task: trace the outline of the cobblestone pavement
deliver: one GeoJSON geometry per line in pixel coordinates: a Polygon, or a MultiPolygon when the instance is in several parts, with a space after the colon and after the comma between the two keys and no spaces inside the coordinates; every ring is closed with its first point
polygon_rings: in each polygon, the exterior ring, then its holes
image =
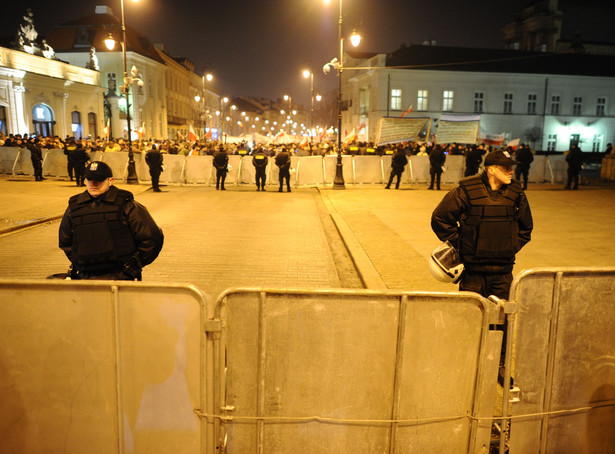
{"type": "MultiPolygon", "coordinates": [[[[148,208],[165,233],[165,245],[159,258],[144,270],[144,281],[191,283],[215,297],[225,289],[238,286],[305,288],[359,287],[358,279],[348,278],[349,262],[329,218],[323,199],[327,200],[328,210],[335,210],[348,227],[344,234],[353,237],[387,288],[423,291],[453,291],[454,286],[437,282],[430,275],[426,265],[431,250],[440,243],[430,229],[431,212],[450,186],[442,191],[427,191],[424,186],[413,185],[385,192],[380,186],[349,187],[345,190],[302,188],[281,194],[275,191],[256,192],[252,186],[230,186],[224,192],[203,186],[165,186],[162,193],[154,193],[145,185],[120,185],[135,193],[137,199],[148,208]]],[[[615,188],[611,186],[582,187],[580,191],[563,191],[560,186],[531,184],[527,193],[534,217],[535,227],[532,241],[519,253],[515,272],[538,267],[581,266],[615,266],[615,188]]],[[[69,263],[57,246],[58,219],[18,232],[0,234],[0,275],[4,278],[41,278],[67,269],[69,263]]],[[[67,181],[49,179],[42,182],[0,177],[0,231],[33,221],[59,217],[66,207],[68,197],[82,190],[67,181]]]]}

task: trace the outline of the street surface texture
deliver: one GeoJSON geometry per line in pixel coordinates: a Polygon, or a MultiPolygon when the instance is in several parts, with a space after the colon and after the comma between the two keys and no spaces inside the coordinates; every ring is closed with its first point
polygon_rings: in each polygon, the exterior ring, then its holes
{"type": "MultiPolygon", "coordinates": [[[[146,206],[165,234],[165,245],[158,259],[143,271],[144,282],[193,284],[214,298],[229,287],[263,287],[313,289],[332,288],[361,288],[361,280],[327,211],[334,209],[347,225],[387,288],[417,291],[455,291],[457,286],[438,282],[430,275],[427,265],[429,254],[440,243],[430,228],[431,212],[451,185],[444,187],[442,191],[428,191],[424,185],[402,186],[401,190],[384,190],[381,185],[352,187],[340,191],[327,188],[299,188],[290,193],[278,193],[273,186],[266,192],[257,192],[253,185],[227,186],[226,192],[203,186],[163,186],[163,193],[153,193],[148,185],[117,185],[133,192],[137,200],[146,206]]],[[[602,185],[583,186],[577,191],[564,191],[561,185],[530,184],[527,194],[533,212],[535,228],[531,242],[518,254],[514,273],[538,267],[592,267],[615,266],[615,244],[611,236],[615,229],[615,187],[602,185]]],[[[66,271],[69,263],[57,246],[59,217],[66,209],[68,197],[82,191],[69,181],[49,179],[42,182],[5,176],[0,179],[0,235],[0,277],[11,279],[43,279],[48,275],[66,271]],[[6,231],[29,222],[56,217],[51,221],[13,232],[6,231]]]]}

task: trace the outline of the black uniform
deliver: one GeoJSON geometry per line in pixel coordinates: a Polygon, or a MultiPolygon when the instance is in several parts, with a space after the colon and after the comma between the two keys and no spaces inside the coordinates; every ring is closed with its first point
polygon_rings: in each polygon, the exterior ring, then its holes
{"type": "Polygon", "coordinates": [[[74,157],[75,151],[77,147],[73,140],[69,142],[64,145],[64,153],[67,158],[67,170],[70,180],[73,181],[74,167],[74,157]]]}
{"type": "Polygon", "coordinates": [[[153,191],[156,192],[160,192],[159,183],[159,178],[162,171],[163,157],[160,151],[155,144],[152,149],[151,149],[146,153],[145,160],[149,168],[152,183],[153,191]]]}
{"type": "Polygon", "coordinates": [[[400,184],[401,176],[404,170],[405,166],[408,162],[407,158],[405,154],[402,150],[398,148],[392,158],[391,167],[391,171],[388,183],[385,187],[386,189],[390,189],[391,184],[395,175],[397,178],[396,187],[394,188],[399,189],[400,184]]]}
{"type": "Polygon", "coordinates": [[[262,149],[258,149],[258,151],[253,154],[253,158],[252,162],[255,168],[256,178],[257,191],[261,190],[265,192],[266,174],[266,169],[268,162],[268,157],[264,153],[262,149]]]}
{"type": "Polygon", "coordinates": [[[83,147],[81,143],[77,143],[73,156],[75,179],[77,186],[85,186],[84,180],[85,170],[85,165],[89,159],[89,155],[83,147]]]}
{"type": "Polygon", "coordinates": [[[436,184],[437,190],[440,190],[441,175],[443,171],[443,166],[446,160],[446,155],[443,150],[441,146],[437,145],[431,150],[429,155],[430,169],[430,175],[431,179],[429,188],[427,189],[434,190],[434,183],[436,184]]]}
{"type": "Polygon", "coordinates": [[[72,277],[79,279],[106,279],[129,280],[141,280],[141,269],[154,261],[162,249],[164,237],[162,231],[156,224],[145,207],[134,200],[132,193],[111,186],[106,193],[98,197],[93,197],[86,191],[70,198],[59,229],[59,246],[65,253],[72,265],[72,277]]]}
{"type": "Polygon", "coordinates": [[[465,167],[464,176],[466,177],[471,176],[477,174],[483,157],[484,151],[477,148],[475,144],[465,153],[465,167]]]}
{"type": "Polygon", "coordinates": [[[228,156],[223,149],[218,149],[214,154],[213,160],[213,164],[216,169],[216,189],[225,190],[224,184],[227,172],[228,172],[228,164],[229,160],[228,156]]]}
{"type": "Polygon", "coordinates": [[[277,154],[275,158],[275,163],[279,168],[279,188],[278,192],[283,192],[284,179],[286,181],[287,191],[291,193],[290,182],[290,170],[291,160],[290,155],[285,149],[283,151],[277,154]]]}
{"type": "Polygon", "coordinates": [[[27,147],[30,152],[31,160],[34,171],[35,181],[43,181],[42,168],[42,150],[38,140],[32,139],[27,143],[27,147]]]}
{"type": "Polygon", "coordinates": [[[515,159],[518,163],[515,169],[515,179],[520,182],[523,176],[523,190],[527,189],[528,177],[531,163],[533,162],[534,158],[533,154],[529,148],[522,144],[515,154],[515,159]]]}
{"type": "Polygon", "coordinates": [[[578,189],[579,179],[579,175],[583,165],[583,155],[581,150],[577,145],[573,145],[566,156],[566,160],[568,164],[568,179],[565,188],[570,190],[572,184],[572,189],[578,189]]]}

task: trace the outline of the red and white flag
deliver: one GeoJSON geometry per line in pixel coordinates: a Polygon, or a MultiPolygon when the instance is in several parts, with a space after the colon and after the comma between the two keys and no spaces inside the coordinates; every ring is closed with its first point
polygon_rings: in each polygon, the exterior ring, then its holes
{"type": "Polygon", "coordinates": [[[412,111],[413,106],[411,104],[408,109],[403,113],[402,113],[400,117],[403,117],[409,113],[413,112],[412,111]]]}
{"type": "Polygon", "coordinates": [[[356,140],[357,136],[354,127],[353,130],[347,135],[343,141],[343,145],[347,145],[353,141],[356,140]]]}
{"type": "Polygon", "coordinates": [[[305,135],[299,144],[300,148],[305,148],[308,144],[308,137],[306,136],[305,135]]]}
{"type": "Polygon", "coordinates": [[[195,132],[192,126],[191,124],[189,127],[188,141],[198,141],[198,137],[195,132]]]}
{"type": "Polygon", "coordinates": [[[512,140],[508,142],[507,147],[511,147],[514,150],[516,150],[519,145],[520,139],[518,138],[513,140],[512,140]]]}
{"type": "Polygon", "coordinates": [[[210,141],[213,137],[211,129],[210,129],[205,136],[206,139],[210,139],[210,141]]]}
{"type": "Polygon", "coordinates": [[[110,134],[110,117],[109,119],[108,117],[106,126],[104,128],[104,137],[108,138],[110,134]]]}

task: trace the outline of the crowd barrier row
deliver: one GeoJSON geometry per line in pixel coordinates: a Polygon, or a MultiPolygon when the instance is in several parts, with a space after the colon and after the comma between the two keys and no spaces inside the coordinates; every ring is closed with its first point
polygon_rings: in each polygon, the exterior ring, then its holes
{"type": "Polygon", "coordinates": [[[47,452],[131,453],[316,453],[427,452],[488,453],[493,421],[505,431],[499,451],[513,454],[610,452],[615,440],[615,363],[613,355],[615,314],[615,269],[541,269],[520,273],[513,283],[510,300],[485,299],[476,294],[354,290],[227,289],[215,302],[192,286],[103,281],[0,281],[0,396],[0,452],[40,453],[47,452]],[[492,328],[505,320],[508,316],[509,338],[506,373],[515,375],[515,389],[506,392],[501,415],[494,416],[502,332],[492,328]]]}
{"type": "MultiPolygon", "coordinates": [[[[189,156],[164,154],[164,170],[159,177],[162,184],[195,184],[214,185],[216,177],[212,156],[189,156]]],[[[382,184],[388,181],[391,168],[391,156],[344,155],[342,159],[344,180],[348,184],[382,184]]],[[[336,173],[337,155],[319,156],[291,157],[291,182],[295,187],[333,184],[336,173]]],[[[549,156],[537,155],[534,159],[529,172],[529,181],[537,183],[561,183],[567,180],[567,165],[563,155],[549,156]]],[[[0,173],[16,175],[33,175],[33,170],[28,149],[0,147],[0,173]]],[[[248,184],[255,183],[255,169],[252,163],[252,156],[229,155],[230,170],[226,180],[228,184],[248,184]]],[[[404,184],[424,184],[430,182],[429,161],[428,156],[411,156],[400,181],[404,184]]],[[[68,177],[66,157],[62,150],[43,150],[43,175],[50,177],[68,177]]],[[[128,160],[128,152],[111,152],[105,153],[97,151],[91,155],[91,160],[102,160],[109,164],[118,180],[125,180],[127,176],[128,160]]],[[[443,183],[457,183],[464,175],[465,165],[463,156],[447,156],[445,168],[441,178],[443,183]]],[[[143,154],[134,153],[136,171],[139,181],[146,182],[152,181],[143,154]]],[[[278,185],[279,171],[271,157],[266,170],[268,185],[278,185]]]]}

